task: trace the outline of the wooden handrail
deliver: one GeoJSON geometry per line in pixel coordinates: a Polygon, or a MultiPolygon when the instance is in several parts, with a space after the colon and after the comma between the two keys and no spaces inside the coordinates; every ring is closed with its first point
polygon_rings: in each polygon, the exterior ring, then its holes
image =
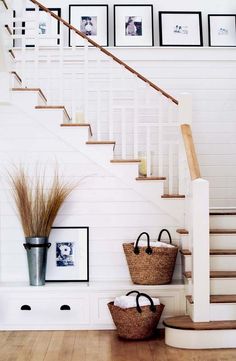
{"type": "Polygon", "coordinates": [[[91,44],[105,54],[113,59],[114,61],[123,66],[130,72],[137,76],[140,79],[151,86],[153,88],[164,96],[169,99],[177,105],[178,105],[178,100],[177,100],[169,94],[155,84],[145,77],[138,72],[120,59],[114,55],[109,51],[101,46],[93,40],[80,31],[69,23],[51,11],[46,7],[40,3],[36,0],[29,0],[36,5],[41,9],[49,14],[56,19],[62,23],[68,28],[73,31],[80,36],[85,39],[91,44]]]}
{"type": "Polygon", "coordinates": [[[197,157],[193,140],[191,128],[189,124],[182,124],[181,126],[181,130],[185,147],[187,158],[190,174],[192,180],[196,179],[201,178],[200,169],[197,157]]]}

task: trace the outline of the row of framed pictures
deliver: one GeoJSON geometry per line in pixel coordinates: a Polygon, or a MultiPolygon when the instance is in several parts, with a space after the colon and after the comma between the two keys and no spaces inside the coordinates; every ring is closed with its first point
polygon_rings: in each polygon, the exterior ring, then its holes
{"type": "MultiPolygon", "coordinates": [[[[154,46],[154,39],[153,5],[114,5],[114,46],[154,46]]],[[[159,24],[160,46],[203,46],[202,17],[201,12],[191,12],[161,11],[159,14],[159,24]]],[[[69,23],[102,46],[108,46],[109,42],[108,5],[97,4],[93,5],[79,5],[69,5],[69,23]]],[[[209,41],[209,46],[236,46],[236,14],[208,14],[209,41]]],[[[39,23],[40,45],[58,45],[60,40],[55,38],[60,32],[60,23],[50,17],[44,12],[40,10],[39,23]]],[[[69,46],[83,46],[83,39],[72,31],[69,31],[69,46]]],[[[50,8],[56,15],[61,16],[61,8],[50,8]]],[[[25,34],[30,36],[30,30],[26,26],[25,34]]],[[[34,9],[29,8],[25,10],[31,12],[33,17],[34,9]]],[[[33,46],[32,41],[25,44],[27,46],[33,46]]]]}

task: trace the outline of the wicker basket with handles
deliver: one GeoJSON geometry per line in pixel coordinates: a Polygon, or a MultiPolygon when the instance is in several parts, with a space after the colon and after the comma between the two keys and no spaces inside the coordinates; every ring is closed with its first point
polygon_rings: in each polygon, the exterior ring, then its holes
{"type": "Polygon", "coordinates": [[[150,338],[154,333],[156,329],[165,305],[161,304],[155,306],[150,296],[144,293],[141,293],[137,291],[132,291],[126,294],[127,296],[133,293],[137,293],[136,298],[136,307],[133,307],[124,309],[114,305],[114,302],[107,303],[113,320],[117,328],[118,335],[123,338],[127,339],[138,340],[150,338]],[[139,298],[142,296],[146,297],[150,301],[150,305],[144,306],[139,306],[139,298]]]}
{"type": "MultiPolygon", "coordinates": [[[[136,243],[124,243],[123,247],[128,265],[132,281],[136,284],[149,285],[156,285],[167,284],[171,283],[178,251],[178,246],[168,247],[150,247],[150,238],[148,232],[142,232],[138,237],[136,243]],[[147,247],[139,247],[138,243],[142,235],[145,235],[147,238],[147,247]]],[[[162,229],[159,234],[158,238],[158,242],[161,241],[161,237],[164,231],[168,234],[170,244],[172,243],[171,236],[167,229],[162,229]]]]}

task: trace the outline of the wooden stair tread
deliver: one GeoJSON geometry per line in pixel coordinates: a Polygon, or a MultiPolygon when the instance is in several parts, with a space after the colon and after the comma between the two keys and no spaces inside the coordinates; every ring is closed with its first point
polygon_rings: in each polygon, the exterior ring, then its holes
{"type": "Polygon", "coordinates": [[[8,50],[8,51],[13,58],[15,59],[16,57],[13,51],[14,50],[9,49],[11,50],[8,50]]]}
{"type": "MultiPolygon", "coordinates": [[[[211,271],[210,274],[210,278],[236,278],[236,271],[211,271]]],[[[192,272],[190,271],[186,271],[188,272],[184,272],[183,275],[187,278],[191,278],[192,276],[192,272]]]]}
{"type": "MultiPolygon", "coordinates": [[[[236,303],[236,294],[232,294],[234,295],[210,295],[210,303],[236,303]]],[[[189,302],[191,304],[193,304],[194,303],[191,295],[187,295],[186,298],[189,302]]]]}
{"type": "Polygon", "coordinates": [[[210,232],[210,234],[236,234],[236,229],[211,229],[210,232]]]}
{"type": "Polygon", "coordinates": [[[42,97],[45,101],[46,102],[47,102],[47,98],[46,97],[40,88],[12,88],[12,91],[23,91],[21,92],[28,91],[32,91],[39,92],[42,97]]]}
{"type": "Polygon", "coordinates": [[[9,25],[6,24],[5,27],[9,34],[12,35],[13,35],[11,28],[10,29],[9,25]]]}
{"type": "MultiPolygon", "coordinates": [[[[236,250],[234,249],[212,249],[214,250],[210,250],[210,255],[236,255],[236,250]]],[[[192,252],[191,251],[186,249],[182,249],[181,251],[180,249],[180,253],[184,255],[192,255],[192,252]]]]}
{"type": "Polygon", "coordinates": [[[109,144],[114,145],[117,143],[114,141],[87,141],[86,144],[91,145],[101,144],[101,145],[105,144],[103,145],[109,144]]]}
{"type": "Polygon", "coordinates": [[[91,125],[88,123],[63,123],[59,126],[64,127],[89,127],[89,131],[91,136],[93,135],[92,132],[91,125]]]}
{"type": "Polygon", "coordinates": [[[169,199],[174,198],[181,199],[185,198],[185,195],[175,194],[164,194],[160,197],[163,198],[169,199]]]}
{"type": "Polygon", "coordinates": [[[136,177],[136,180],[141,181],[145,181],[160,180],[158,181],[166,180],[166,177],[161,177],[151,176],[147,177],[143,176],[138,176],[140,177],[136,177]]]}
{"type": "Polygon", "coordinates": [[[53,109],[51,110],[55,109],[54,110],[60,109],[64,111],[68,119],[71,120],[71,119],[65,107],[66,106],[60,105],[56,105],[52,106],[48,105],[43,105],[38,106],[35,106],[35,109],[42,109],[40,110],[44,109],[48,110],[53,109]]]}
{"type": "Polygon", "coordinates": [[[16,71],[12,71],[11,74],[15,75],[17,79],[18,79],[20,83],[22,83],[22,79],[21,78],[16,71]]]}
{"type": "Polygon", "coordinates": [[[112,163],[137,163],[142,162],[138,159],[113,159],[109,161],[112,163]]]}
{"type": "Polygon", "coordinates": [[[185,235],[189,234],[189,231],[183,228],[182,229],[178,229],[175,231],[179,234],[185,234],[185,235]]]}
{"type": "Polygon", "coordinates": [[[236,211],[225,212],[221,211],[223,212],[211,212],[208,214],[212,215],[216,216],[217,215],[221,215],[219,216],[224,215],[236,215],[236,211]]]}
{"type": "Polygon", "coordinates": [[[189,316],[175,316],[177,317],[172,317],[168,318],[163,321],[164,326],[177,329],[190,330],[217,330],[236,329],[236,321],[221,321],[199,322],[193,322],[189,316]]]}

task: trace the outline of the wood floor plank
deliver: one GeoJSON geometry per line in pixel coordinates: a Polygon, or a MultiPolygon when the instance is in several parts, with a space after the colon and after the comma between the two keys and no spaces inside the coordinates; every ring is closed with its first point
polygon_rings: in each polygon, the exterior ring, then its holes
{"type": "Polygon", "coordinates": [[[52,336],[52,331],[40,331],[42,332],[38,332],[38,336],[32,348],[31,356],[30,357],[29,361],[42,361],[44,360],[50,343],[52,336]]]}

